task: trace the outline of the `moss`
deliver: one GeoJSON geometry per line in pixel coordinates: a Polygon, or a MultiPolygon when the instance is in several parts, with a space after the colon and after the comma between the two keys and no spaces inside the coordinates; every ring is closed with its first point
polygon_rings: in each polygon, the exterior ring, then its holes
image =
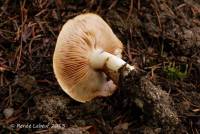
{"type": "Polygon", "coordinates": [[[187,72],[188,64],[181,64],[177,66],[176,67],[174,62],[174,64],[169,64],[169,65],[164,67],[163,70],[167,76],[167,78],[171,80],[182,79],[186,78],[188,75],[188,70],[187,72]]]}

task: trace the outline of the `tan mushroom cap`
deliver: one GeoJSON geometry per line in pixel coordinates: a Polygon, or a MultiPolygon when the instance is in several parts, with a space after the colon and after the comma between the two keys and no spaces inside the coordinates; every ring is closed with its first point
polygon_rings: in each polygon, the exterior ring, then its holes
{"type": "Polygon", "coordinates": [[[99,16],[91,13],[86,13],[88,14],[84,14],[74,17],[76,18],[71,19],[65,23],[58,37],[53,57],[53,67],[55,75],[59,84],[64,91],[70,96],[74,99],[80,102],[84,102],[89,101],[94,98],[98,96],[108,96],[112,94],[116,87],[111,80],[109,81],[106,80],[106,76],[101,70],[95,69],[91,66],[89,60],[92,52],[97,49],[101,50],[120,57],[122,52],[123,46],[121,42],[115,35],[107,23],[99,16]]]}

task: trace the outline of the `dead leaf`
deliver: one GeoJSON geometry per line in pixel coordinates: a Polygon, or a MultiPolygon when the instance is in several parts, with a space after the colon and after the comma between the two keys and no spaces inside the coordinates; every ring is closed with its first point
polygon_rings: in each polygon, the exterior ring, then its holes
{"type": "Polygon", "coordinates": [[[32,87],[35,86],[36,86],[37,82],[36,83],[35,77],[34,77],[30,75],[23,75],[25,76],[21,76],[17,77],[15,82],[17,82],[15,83],[22,87],[28,90],[29,91],[31,91],[32,87]]]}
{"type": "Polygon", "coordinates": [[[119,134],[123,133],[121,132],[127,130],[130,124],[127,122],[124,123],[121,123],[114,127],[113,131],[115,132],[113,133],[119,134]]]}
{"type": "Polygon", "coordinates": [[[2,72],[6,71],[6,68],[0,66],[0,72],[2,72]]]}

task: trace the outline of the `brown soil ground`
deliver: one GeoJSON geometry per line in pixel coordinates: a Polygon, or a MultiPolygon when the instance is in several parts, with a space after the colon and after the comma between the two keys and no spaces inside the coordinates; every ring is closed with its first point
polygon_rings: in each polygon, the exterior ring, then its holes
{"type": "MultiPolygon", "coordinates": [[[[80,134],[85,133],[96,134],[130,134],[134,133],[155,134],[163,133],[192,134],[200,134],[200,0],[126,0],[46,0],[0,0],[0,133],[63,133],[80,134]],[[100,15],[112,28],[115,33],[123,43],[125,48],[124,53],[124,59],[131,64],[135,64],[145,72],[145,77],[161,90],[166,91],[172,99],[171,107],[174,107],[180,121],[178,125],[162,124],[143,110],[137,107],[133,101],[134,96],[130,90],[135,90],[126,87],[120,88],[110,97],[106,98],[98,98],[88,103],[84,104],[76,102],[70,98],[64,93],[58,84],[53,73],[52,66],[52,56],[56,42],[57,37],[62,26],[68,19],[85,12],[94,12],[100,15]]],[[[142,85],[136,83],[136,88],[142,85]]]]}

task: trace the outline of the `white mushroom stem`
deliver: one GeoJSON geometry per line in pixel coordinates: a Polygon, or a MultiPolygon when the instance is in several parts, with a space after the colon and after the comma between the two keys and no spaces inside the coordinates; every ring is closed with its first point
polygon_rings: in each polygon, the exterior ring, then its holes
{"type": "Polygon", "coordinates": [[[119,57],[111,54],[102,50],[98,49],[92,52],[89,59],[91,67],[98,70],[104,70],[105,73],[117,84],[118,84],[119,76],[119,68],[120,70],[123,66],[125,68],[123,74],[121,75],[125,76],[128,75],[128,74],[130,71],[135,69],[135,67],[128,64],[123,60],[119,57]]]}

